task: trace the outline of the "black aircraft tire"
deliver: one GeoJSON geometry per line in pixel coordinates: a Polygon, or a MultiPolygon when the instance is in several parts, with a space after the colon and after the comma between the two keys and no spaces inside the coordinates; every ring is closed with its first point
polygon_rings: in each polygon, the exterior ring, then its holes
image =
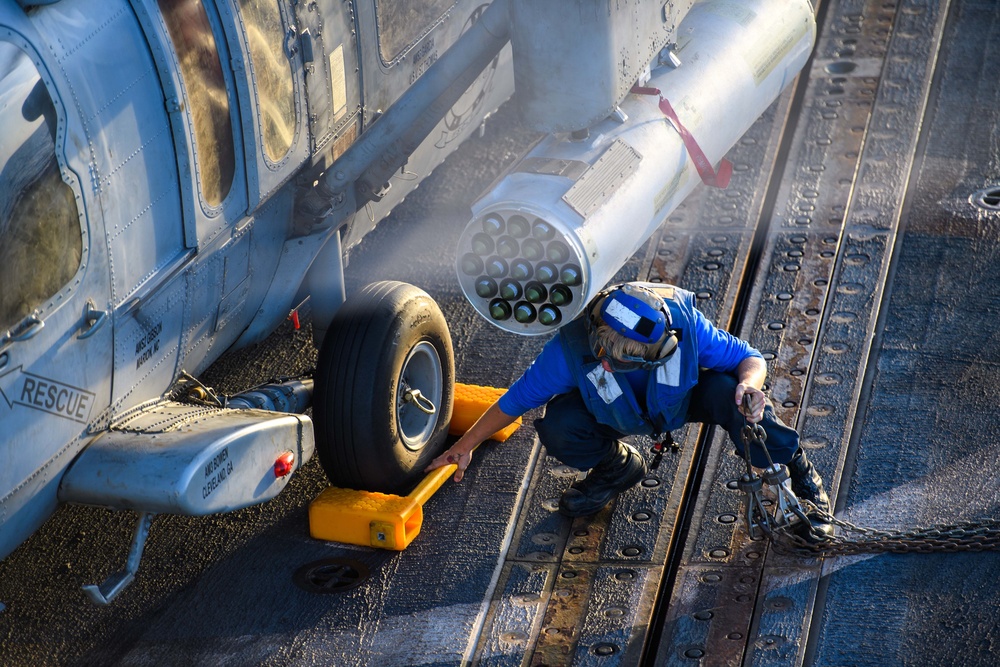
{"type": "Polygon", "coordinates": [[[423,468],[442,451],[452,413],[454,388],[454,355],[447,323],[436,302],[426,292],[404,282],[384,281],[368,285],[346,301],[337,312],[321,346],[316,373],[313,412],[317,453],[329,480],[334,486],[390,493],[406,492],[423,476],[423,468]],[[407,389],[419,390],[421,398],[406,400],[407,389]]]}

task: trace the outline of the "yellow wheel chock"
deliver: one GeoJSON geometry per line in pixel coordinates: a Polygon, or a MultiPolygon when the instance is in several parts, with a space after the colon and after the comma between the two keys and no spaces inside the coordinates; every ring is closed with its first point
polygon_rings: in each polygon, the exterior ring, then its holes
{"type": "MultiPolygon", "coordinates": [[[[313,500],[309,508],[310,535],[316,539],[396,550],[404,550],[420,532],[423,516],[422,506],[454,473],[457,467],[454,463],[428,473],[412,492],[405,496],[333,487],[328,487],[313,500]]],[[[449,428],[450,435],[460,435],[470,428],[475,422],[505,390],[496,388],[455,383],[453,416],[449,428]]],[[[522,424],[520,419],[493,435],[491,439],[502,443],[522,424]]]]}

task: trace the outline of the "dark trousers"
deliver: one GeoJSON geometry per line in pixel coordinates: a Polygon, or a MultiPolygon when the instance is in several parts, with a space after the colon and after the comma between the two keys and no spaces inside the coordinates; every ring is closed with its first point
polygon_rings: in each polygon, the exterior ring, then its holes
{"type": "MultiPolygon", "coordinates": [[[[578,389],[555,397],[547,404],[544,416],[533,423],[548,453],[567,465],[583,470],[591,468],[603,459],[613,449],[615,441],[627,435],[597,422],[586,406],[578,389]]],[[[746,423],[734,400],[737,379],[734,375],[708,370],[702,370],[697,384],[691,392],[686,421],[718,425],[727,431],[738,452],[743,456],[742,429],[746,423]]],[[[761,424],[767,435],[765,445],[774,463],[788,463],[799,446],[799,436],[795,430],[787,426],[775,415],[772,405],[768,399],[761,424]]],[[[750,452],[752,464],[761,468],[768,466],[767,454],[754,444],[750,452]]]]}

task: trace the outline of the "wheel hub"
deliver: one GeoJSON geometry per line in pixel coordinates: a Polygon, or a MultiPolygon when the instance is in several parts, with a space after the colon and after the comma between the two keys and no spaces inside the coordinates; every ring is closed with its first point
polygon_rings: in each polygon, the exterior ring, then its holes
{"type": "Polygon", "coordinates": [[[415,451],[423,448],[435,430],[438,418],[438,412],[443,394],[443,378],[440,357],[434,345],[427,341],[422,341],[412,349],[403,364],[400,374],[399,388],[397,393],[396,414],[401,440],[408,449],[415,451]]]}

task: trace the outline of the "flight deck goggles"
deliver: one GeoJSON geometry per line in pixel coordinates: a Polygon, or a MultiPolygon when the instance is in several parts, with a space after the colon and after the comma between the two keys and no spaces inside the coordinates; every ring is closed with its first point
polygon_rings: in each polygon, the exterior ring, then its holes
{"type": "Polygon", "coordinates": [[[622,355],[624,359],[619,359],[608,354],[596,341],[592,341],[591,346],[597,359],[602,362],[606,361],[608,367],[613,372],[626,373],[641,369],[650,369],[666,361],[661,359],[657,362],[650,361],[642,357],[637,357],[629,355],[622,355]]]}

